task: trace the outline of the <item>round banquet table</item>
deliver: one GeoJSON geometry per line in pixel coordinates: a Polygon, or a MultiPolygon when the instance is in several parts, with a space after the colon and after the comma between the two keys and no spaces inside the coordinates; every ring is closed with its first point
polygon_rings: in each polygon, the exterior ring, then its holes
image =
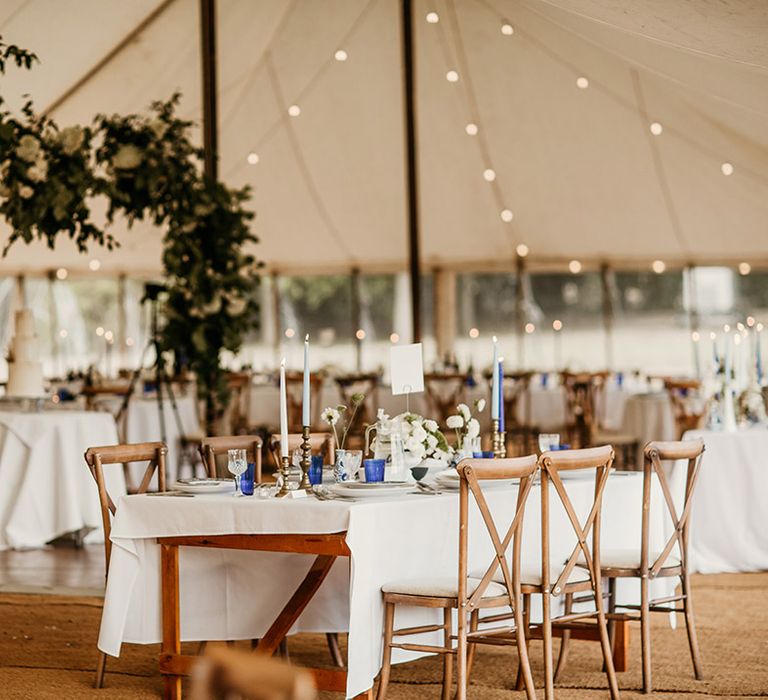
{"type": "MultiPolygon", "coordinates": [[[[65,410],[55,410],[36,413],[9,411],[0,411],[0,549],[41,547],[57,537],[86,528],[95,529],[87,541],[102,541],[100,504],[95,483],[84,461],[84,453],[88,447],[114,444],[118,441],[115,421],[109,413],[65,410]]],[[[119,465],[105,467],[105,478],[108,491],[115,501],[126,492],[124,475],[119,465]]]]}

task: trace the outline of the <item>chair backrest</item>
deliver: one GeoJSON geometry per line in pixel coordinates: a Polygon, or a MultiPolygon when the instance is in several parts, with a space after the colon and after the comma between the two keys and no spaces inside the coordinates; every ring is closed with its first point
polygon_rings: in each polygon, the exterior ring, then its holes
{"type": "Polygon", "coordinates": [[[263,442],[260,437],[248,435],[207,437],[202,440],[199,449],[201,457],[209,478],[215,478],[217,474],[216,459],[216,454],[224,454],[231,449],[245,449],[247,459],[255,464],[254,479],[256,483],[261,483],[262,477],[262,450],[263,442]]]}
{"type": "MultiPolygon", "coordinates": [[[[286,371],[286,389],[288,424],[289,432],[301,432],[302,426],[303,373],[296,371],[286,371]]],[[[320,404],[320,395],[324,380],[323,374],[315,372],[310,375],[310,396],[312,411],[310,418],[312,425],[317,425],[322,408],[320,404]]]]}
{"type": "Polygon", "coordinates": [[[361,393],[365,395],[365,399],[358,410],[352,425],[349,426],[348,435],[363,436],[366,427],[374,421],[378,404],[378,388],[380,376],[376,373],[354,373],[334,377],[343,402],[351,412],[352,400],[352,394],[361,393]]]}
{"type": "Polygon", "coordinates": [[[592,438],[598,427],[598,418],[597,413],[598,395],[603,392],[608,373],[604,371],[591,373],[573,373],[565,371],[561,373],[561,382],[565,391],[566,421],[572,435],[571,440],[575,440],[579,448],[587,448],[592,442],[592,438]]]}
{"type": "Polygon", "coordinates": [[[439,373],[428,373],[424,375],[424,384],[427,401],[430,408],[430,412],[443,426],[448,416],[456,412],[456,406],[460,403],[465,403],[467,373],[451,372],[441,372],[439,373]]]}
{"type": "Polygon", "coordinates": [[[610,445],[593,448],[544,452],[539,459],[541,470],[541,534],[542,540],[541,555],[542,586],[549,592],[551,580],[550,566],[549,509],[549,488],[551,483],[568,517],[577,541],[564,567],[551,587],[551,591],[558,596],[561,592],[582,553],[594,586],[600,585],[600,516],[602,497],[614,458],[614,451],[610,445]],[[594,469],[596,474],[593,500],[586,519],[581,522],[560,477],[560,471],[594,469]],[[586,540],[592,531],[592,550],[586,540]]]}
{"type": "Polygon", "coordinates": [[[694,379],[667,378],[663,381],[672,406],[677,430],[677,435],[680,439],[686,431],[698,428],[704,415],[705,403],[699,399],[699,393],[701,386],[701,381],[694,379]]]}
{"type": "MultiPolygon", "coordinates": [[[[330,464],[335,463],[335,443],[333,434],[325,432],[312,432],[309,438],[311,451],[317,453],[323,454],[330,464]]],[[[280,434],[274,434],[270,436],[268,445],[275,467],[279,469],[280,463],[280,434]]],[[[302,442],[302,435],[299,433],[289,433],[288,438],[288,448],[290,452],[300,447],[302,442]]]]}
{"type": "Polygon", "coordinates": [[[687,567],[687,549],[692,498],[699,472],[701,460],[705,447],[701,438],[693,440],[666,442],[651,442],[646,445],[644,452],[644,473],[641,548],[641,572],[651,578],[656,576],[677,545],[682,567],[687,567]],[[653,562],[649,561],[650,551],[651,486],[654,473],[659,481],[664,498],[665,506],[673,524],[673,531],[662,550],[653,562]],[[679,518],[666,474],[661,463],[670,460],[687,460],[687,473],[682,512],[679,518]]]}
{"type": "Polygon", "coordinates": [[[511,607],[519,606],[521,585],[520,580],[520,563],[523,521],[525,506],[538,466],[535,454],[523,457],[500,459],[466,459],[461,461],[457,467],[460,477],[459,558],[459,572],[458,595],[459,606],[472,610],[477,608],[488,586],[499,568],[501,568],[511,607]],[[476,503],[494,550],[494,556],[476,589],[469,596],[467,590],[469,513],[470,493],[476,503]],[[500,533],[482,490],[481,482],[495,480],[509,480],[520,478],[516,507],[506,532],[500,533]],[[507,558],[511,543],[511,561],[507,558]]]}
{"type": "Polygon", "coordinates": [[[166,479],[165,475],[167,448],[164,442],[147,442],[145,443],[123,444],[88,448],[84,455],[86,463],[97,485],[101,508],[104,533],[106,567],[108,572],[111,553],[111,519],[116,511],[116,505],[107,491],[102,466],[110,464],[127,464],[137,462],[148,462],[145,472],[136,493],[141,494],[146,492],[156,471],[158,476],[158,491],[166,491],[166,479]]]}
{"type": "Polygon", "coordinates": [[[247,432],[250,425],[250,413],[252,374],[249,370],[240,372],[228,372],[226,380],[230,390],[230,396],[227,409],[231,430],[236,433],[242,431],[247,432]]]}
{"type": "Polygon", "coordinates": [[[507,430],[532,426],[532,413],[530,383],[534,373],[530,371],[518,372],[505,373],[503,384],[504,407],[507,430]]]}

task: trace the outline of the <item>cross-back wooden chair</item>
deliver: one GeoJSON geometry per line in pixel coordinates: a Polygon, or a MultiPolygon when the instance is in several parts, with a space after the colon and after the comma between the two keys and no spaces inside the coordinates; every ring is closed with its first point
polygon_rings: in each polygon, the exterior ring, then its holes
{"type": "Polygon", "coordinates": [[[240,434],[249,430],[250,426],[250,407],[252,380],[251,372],[243,371],[241,372],[228,372],[226,379],[230,392],[230,397],[227,408],[227,412],[230,426],[233,433],[240,434]]]}
{"type": "MultiPolygon", "coordinates": [[[[300,433],[302,428],[303,372],[295,371],[286,371],[286,388],[288,427],[289,432],[300,433]]],[[[320,373],[311,373],[310,378],[310,398],[311,412],[310,419],[312,426],[317,425],[322,408],[320,404],[320,395],[324,381],[324,376],[320,373]]]]}
{"type": "MultiPolygon", "coordinates": [[[[539,459],[541,478],[541,571],[522,572],[522,587],[526,638],[542,638],[544,647],[545,697],[550,700],[554,697],[554,681],[566,662],[571,630],[580,629],[599,633],[610,692],[613,700],[618,700],[619,694],[603,602],[600,560],[600,534],[602,497],[614,458],[612,446],[602,446],[584,449],[544,452],[539,459]],[[554,490],[557,501],[563,506],[577,541],[564,565],[550,558],[550,489],[554,490]],[[561,478],[560,471],[595,470],[595,485],[592,502],[585,520],[580,520],[561,478]],[[573,594],[586,591],[588,598],[594,598],[595,610],[572,613],[573,594]],[[539,593],[542,597],[542,624],[530,627],[530,596],[539,593]],[[553,630],[561,627],[565,652],[561,651],[557,673],[553,669],[553,630]],[[552,617],[551,600],[552,596],[565,598],[565,612],[557,617],[552,617]]],[[[523,681],[518,673],[518,690],[523,681]]]]}
{"type": "Polygon", "coordinates": [[[665,389],[672,405],[678,439],[681,439],[686,431],[698,429],[704,417],[705,405],[704,401],[700,401],[698,395],[701,388],[701,381],[693,379],[668,378],[664,379],[665,389]]]}
{"type": "MultiPolygon", "coordinates": [[[[105,578],[108,577],[112,543],[110,539],[112,519],[116,512],[116,505],[107,490],[102,466],[116,464],[124,465],[135,462],[148,462],[146,469],[136,494],[146,493],[156,470],[158,477],[158,491],[166,491],[166,479],[165,479],[167,447],[163,442],[148,442],[144,443],[124,444],[89,448],[84,455],[86,463],[97,485],[101,509],[105,550],[105,578]]],[[[102,688],[106,664],[106,653],[99,651],[95,683],[96,688],[102,688]]]]}
{"type": "MultiPolygon", "coordinates": [[[[312,432],[309,437],[311,452],[318,454],[322,454],[326,463],[331,464],[335,464],[335,442],[333,433],[327,432],[312,432]]],[[[272,434],[269,439],[268,446],[275,469],[280,466],[280,434],[272,434]]],[[[288,433],[288,448],[290,453],[301,446],[303,436],[299,433],[288,433]]]]}
{"type": "MultiPolygon", "coordinates": [[[[460,477],[459,510],[459,545],[458,576],[393,581],[382,587],[385,608],[383,661],[377,700],[384,700],[389,682],[392,648],[443,654],[443,700],[450,700],[453,660],[456,656],[457,674],[457,700],[465,700],[476,644],[516,644],[528,699],[536,697],[525,643],[523,622],[520,566],[522,531],[525,506],[537,468],[536,455],[524,457],[492,460],[465,459],[458,466],[460,477]],[[520,479],[514,510],[506,521],[508,528],[499,530],[483,493],[481,482],[520,479]],[[470,500],[474,501],[480,513],[482,523],[495,550],[490,565],[475,574],[468,574],[470,557],[468,532],[470,525],[470,500]],[[395,607],[399,605],[443,609],[443,623],[394,630],[395,607]],[[478,630],[480,610],[511,607],[514,624],[478,630]],[[443,632],[443,646],[396,642],[392,639],[427,632],[443,632]],[[453,610],[457,611],[457,649],[453,648],[453,610]]],[[[481,621],[509,620],[510,612],[481,621]]]]}
{"type": "Polygon", "coordinates": [[[703,674],[692,606],[688,561],[688,544],[692,500],[705,446],[701,439],[675,442],[650,442],[644,450],[644,466],[641,539],[639,550],[602,550],[601,557],[602,576],[608,579],[610,599],[609,606],[609,629],[611,640],[615,620],[639,620],[641,625],[643,684],[643,693],[651,693],[651,659],[650,614],[654,612],[670,613],[671,609],[684,614],[695,678],[702,681],[703,674]],[[651,490],[654,479],[658,479],[664,498],[664,506],[673,526],[673,532],[661,550],[650,550],[651,490]],[[679,517],[662,461],[687,460],[686,484],[681,511],[679,517]],[[640,578],[641,605],[624,605],[618,606],[629,612],[616,613],[615,590],[616,578],[640,578]],[[680,594],[653,600],[649,599],[649,584],[653,579],[675,576],[680,578],[682,590],[680,594]],[[668,607],[678,602],[682,603],[682,609],[668,607]]]}
{"type": "Polygon", "coordinates": [[[365,428],[374,422],[378,405],[378,389],[380,378],[378,373],[354,373],[336,376],[335,379],[343,404],[348,407],[348,416],[352,409],[352,396],[356,393],[361,393],[365,395],[365,399],[359,408],[354,420],[347,433],[347,447],[363,447],[365,428]]]}
{"type": "Polygon", "coordinates": [[[431,414],[443,427],[448,416],[454,414],[459,403],[466,403],[466,373],[454,372],[439,372],[435,373],[425,373],[424,378],[425,395],[431,414]]]}
{"type": "Polygon", "coordinates": [[[217,474],[216,455],[226,454],[229,449],[245,449],[247,461],[255,463],[254,478],[255,483],[262,483],[262,452],[263,442],[260,437],[249,435],[232,436],[207,437],[202,440],[199,447],[200,456],[209,478],[216,478],[217,474]]]}
{"type": "Polygon", "coordinates": [[[536,437],[539,431],[538,427],[533,423],[530,384],[535,372],[529,371],[505,373],[503,387],[505,417],[507,440],[515,452],[523,453],[534,450],[536,446],[536,437]]]}

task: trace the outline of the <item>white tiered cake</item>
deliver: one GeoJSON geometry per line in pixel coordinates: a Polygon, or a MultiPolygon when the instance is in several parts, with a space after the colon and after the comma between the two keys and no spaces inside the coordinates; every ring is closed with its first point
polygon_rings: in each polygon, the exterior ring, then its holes
{"type": "Polygon", "coordinates": [[[37,398],[45,395],[43,380],[42,362],[38,359],[40,352],[32,312],[28,309],[23,309],[16,312],[15,319],[15,335],[11,344],[9,356],[9,374],[6,395],[10,397],[37,398]]]}

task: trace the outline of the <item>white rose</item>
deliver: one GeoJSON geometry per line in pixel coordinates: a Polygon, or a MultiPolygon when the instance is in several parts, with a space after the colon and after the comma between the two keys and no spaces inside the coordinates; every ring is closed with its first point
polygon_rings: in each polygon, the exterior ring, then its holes
{"type": "Polygon", "coordinates": [[[484,409],[486,405],[486,399],[482,398],[478,400],[477,399],[476,406],[478,413],[481,413],[484,409]]]}
{"type": "Polygon", "coordinates": [[[31,163],[34,163],[37,159],[40,152],[40,142],[33,135],[26,134],[20,138],[16,152],[21,159],[31,163]]]}
{"type": "Polygon", "coordinates": [[[22,185],[19,189],[19,194],[22,198],[27,199],[31,198],[33,196],[34,192],[33,188],[26,185],[22,185]]]}
{"type": "Polygon", "coordinates": [[[419,442],[407,448],[412,455],[418,459],[422,459],[424,457],[426,450],[423,444],[419,442]]]}
{"type": "Polygon", "coordinates": [[[140,165],[143,156],[140,150],[135,146],[131,144],[126,144],[119,148],[112,161],[113,167],[117,169],[134,169],[140,165]]]}
{"type": "Polygon", "coordinates": [[[460,403],[457,407],[458,413],[463,417],[466,422],[471,418],[471,412],[468,406],[464,403],[460,403]]]}
{"type": "Polygon", "coordinates": [[[425,429],[431,433],[436,432],[439,428],[437,422],[433,420],[425,420],[424,425],[425,429]]]}
{"type": "Polygon", "coordinates": [[[430,450],[434,450],[437,446],[438,442],[437,438],[433,435],[431,435],[431,434],[427,436],[426,441],[427,446],[430,450]]]}
{"type": "Polygon", "coordinates": [[[477,437],[480,432],[480,427],[479,422],[473,418],[468,421],[467,426],[467,437],[471,439],[477,437]]]}
{"type": "Polygon", "coordinates": [[[446,420],[446,424],[448,428],[453,429],[461,429],[464,425],[464,420],[462,416],[458,415],[451,415],[446,420]]]}
{"type": "Polygon", "coordinates": [[[68,155],[72,155],[80,149],[84,140],[84,130],[79,126],[72,126],[62,129],[60,136],[60,140],[64,153],[68,155]]]}
{"type": "Polygon", "coordinates": [[[412,434],[413,438],[420,442],[424,442],[427,437],[427,433],[421,425],[414,425],[413,427],[412,434]]]}

